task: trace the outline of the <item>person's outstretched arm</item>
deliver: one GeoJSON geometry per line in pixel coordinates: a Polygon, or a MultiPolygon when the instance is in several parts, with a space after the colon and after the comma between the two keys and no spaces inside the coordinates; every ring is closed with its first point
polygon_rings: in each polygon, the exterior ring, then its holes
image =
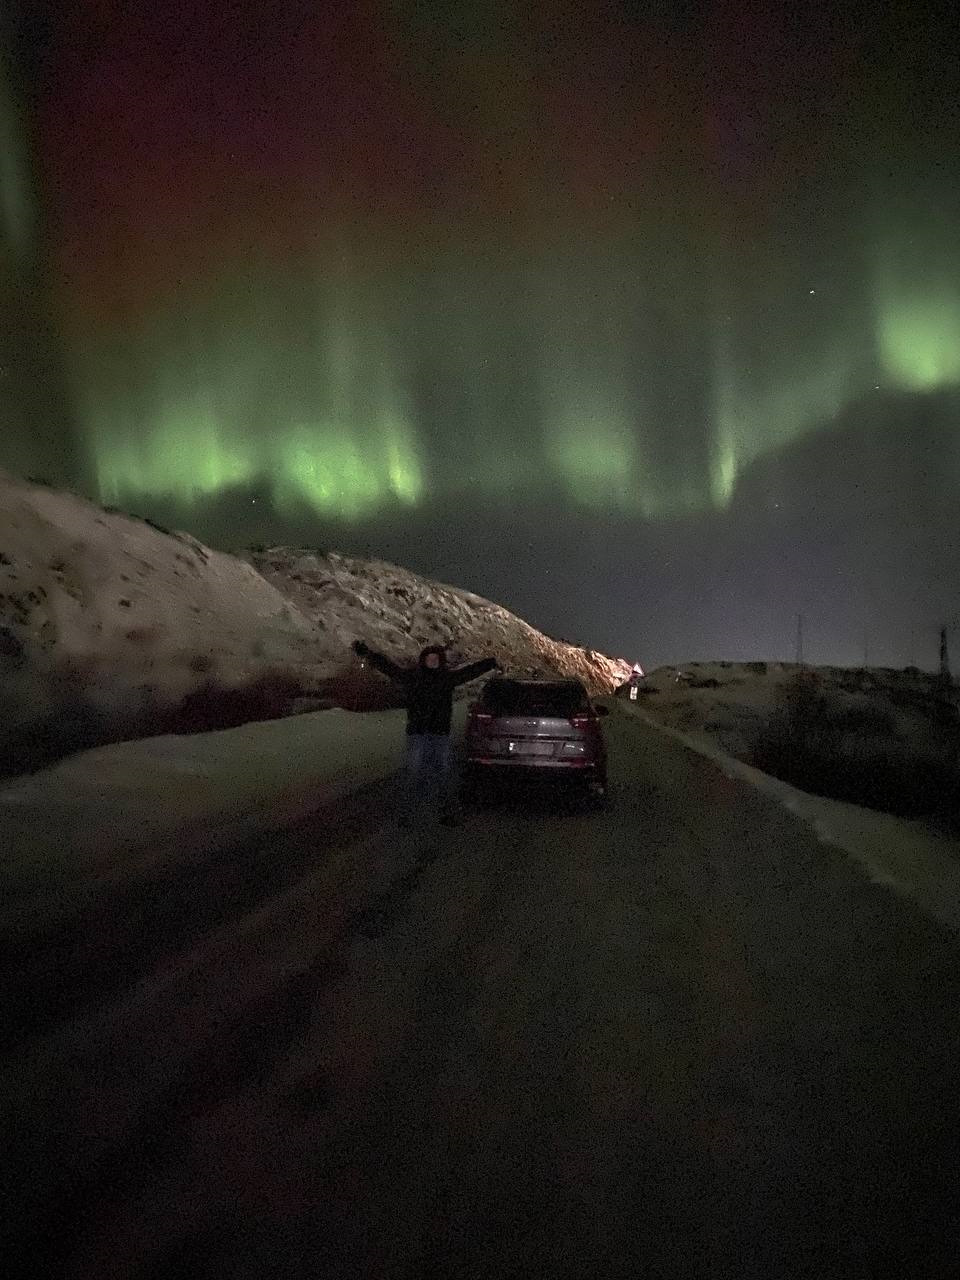
{"type": "Polygon", "coordinates": [[[460,685],[468,682],[487,672],[496,668],[498,664],[496,657],[488,657],[462,666],[453,670],[451,674],[455,685],[460,685]]]}
{"type": "Polygon", "coordinates": [[[404,669],[385,656],[371,649],[362,640],[356,640],[352,646],[354,651],[358,656],[368,659],[371,665],[389,678],[399,682],[405,681],[407,674],[404,669]]]}

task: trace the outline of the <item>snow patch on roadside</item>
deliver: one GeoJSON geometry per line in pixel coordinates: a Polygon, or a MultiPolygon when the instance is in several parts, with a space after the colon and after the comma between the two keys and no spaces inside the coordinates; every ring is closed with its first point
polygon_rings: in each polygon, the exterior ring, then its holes
{"type": "Polygon", "coordinates": [[[629,712],[699,754],[712,760],[728,777],[742,779],[785,807],[811,826],[822,843],[841,849],[863,867],[870,880],[914,901],[932,918],[960,932],[960,841],[941,836],[922,823],[806,793],[723,752],[706,732],[687,733],[666,725],[642,709],[630,707],[629,712]]]}
{"type": "Polygon", "coordinates": [[[334,800],[395,772],[402,761],[403,714],[395,711],[359,715],[333,710],[198,735],[159,737],[97,748],[68,758],[53,767],[0,785],[0,889],[4,905],[0,926],[22,901],[47,895],[62,899],[146,870],[156,862],[190,861],[202,838],[227,843],[334,800]]]}

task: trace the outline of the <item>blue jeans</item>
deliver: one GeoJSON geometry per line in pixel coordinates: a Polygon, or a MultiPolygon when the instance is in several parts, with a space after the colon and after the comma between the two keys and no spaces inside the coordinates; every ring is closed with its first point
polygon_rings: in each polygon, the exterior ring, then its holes
{"type": "Polygon", "coordinates": [[[455,786],[452,745],[449,734],[422,733],[406,735],[404,778],[404,812],[410,818],[436,796],[445,810],[451,808],[454,800],[455,786]]]}

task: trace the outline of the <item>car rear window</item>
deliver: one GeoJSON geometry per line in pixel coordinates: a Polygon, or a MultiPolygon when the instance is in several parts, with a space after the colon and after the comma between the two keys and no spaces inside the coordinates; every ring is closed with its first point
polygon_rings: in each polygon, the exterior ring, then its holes
{"type": "Polygon", "coordinates": [[[483,707],[494,715],[551,715],[568,716],[589,707],[586,691],[580,684],[571,682],[555,683],[529,683],[507,680],[489,682],[485,688],[483,698],[483,707]]]}

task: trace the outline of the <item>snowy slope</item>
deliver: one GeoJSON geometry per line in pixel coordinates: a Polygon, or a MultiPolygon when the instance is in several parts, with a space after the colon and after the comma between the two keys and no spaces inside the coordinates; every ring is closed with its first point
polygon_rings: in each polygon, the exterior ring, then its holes
{"type": "Polygon", "coordinates": [[[626,664],[551,641],[499,606],[381,562],[277,549],[255,557],[232,556],[210,549],[185,533],[171,533],[141,519],[101,508],[75,495],[22,481],[0,470],[0,691],[5,709],[0,732],[0,774],[27,770],[76,749],[131,737],[223,727],[333,704],[360,707],[389,705],[381,678],[362,670],[348,646],[357,636],[401,659],[411,659],[424,642],[452,638],[462,657],[494,651],[511,670],[528,673],[580,675],[595,692],[610,690],[620,679],[626,664]],[[379,698],[357,697],[357,686],[380,691],[379,698]]]}
{"type": "Polygon", "coordinates": [[[524,676],[566,676],[580,678],[593,694],[609,693],[627,677],[630,663],[550,639],[501,606],[459,588],[433,582],[390,563],[336,554],[277,547],[249,555],[259,572],[287,596],[302,614],[323,630],[338,652],[348,648],[352,639],[362,635],[370,645],[402,663],[412,662],[426,644],[448,644],[453,661],[458,663],[494,654],[508,673],[524,676]]]}
{"type": "Polygon", "coordinates": [[[307,677],[320,659],[313,626],[247,563],[209,549],[185,535],[171,535],[136,518],[104,511],[72,494],[25,483],[0,472],[0,665],[6,714],[2,755],[8,768],[15,768],[18,753],[26,766],[70,748],[124,737],[165,723],[165,718],[204,687],[239,688],[273,672],[287,672],[292,680],[307,677]]]}

